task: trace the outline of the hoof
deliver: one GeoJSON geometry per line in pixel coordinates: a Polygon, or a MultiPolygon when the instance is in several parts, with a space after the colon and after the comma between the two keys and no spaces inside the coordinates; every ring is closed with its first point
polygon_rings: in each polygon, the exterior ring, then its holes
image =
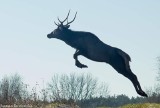
{"type": "Polygon", "coordinates": [[[144,97],[148,97],[148,96],[144,91],[140,91],[138,94],[144,97]]]}
{"type": "Polygon", "coordinates": [[[144,92],[142,95],[142,96],[147,97],[149,96],[144,92]]]}
{"type": "Polygon", "coordinates": [[[88,66],[80,63],[81,62],[76,62],[76,64],[75,65],[80,68],[88,68],[88,66]]]}
{"type": "Polygon", "coordinates": [[[81,68],[88,68],[88,66],[87,65],[83,65],[82,63],[81,68]]]}

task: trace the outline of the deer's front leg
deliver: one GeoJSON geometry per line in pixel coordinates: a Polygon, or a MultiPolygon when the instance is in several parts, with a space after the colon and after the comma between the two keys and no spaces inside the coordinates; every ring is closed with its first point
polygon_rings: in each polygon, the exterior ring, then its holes
{"type": "Polygon", "coordinates": [[[80,68],[85,68],[89,67],[85,65],[80,63],[78,59],[78,56],[83,54],[82,53],[82,52],[78,50],[76,50],[75,54],[73,56],[75,60],[75,65],[80,68]]]}

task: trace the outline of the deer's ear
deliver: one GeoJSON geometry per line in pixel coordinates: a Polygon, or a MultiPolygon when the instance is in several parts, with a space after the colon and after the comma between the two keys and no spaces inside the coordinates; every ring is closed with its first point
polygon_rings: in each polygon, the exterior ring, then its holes
{"type": "Polygon", "coordinates": [[[70,26],[71,25],[66,25],[67,30],[70,26]]]}

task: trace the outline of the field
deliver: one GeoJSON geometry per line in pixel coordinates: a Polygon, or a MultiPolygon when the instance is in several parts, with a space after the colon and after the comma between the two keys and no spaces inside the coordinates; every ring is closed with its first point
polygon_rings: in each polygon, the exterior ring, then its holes
{"type": "MultiPolygon", "coordinates": [[[[130,104],[119,107],[116,108],[160,108],[160,104],[152,103],[147,103],[143,104],[130,104]]],[[[63,105],[59,105],[59,107],[56,106],[58,105],[55,104],[51,104],[53,105],[49,105],[45,107],[48,108],[81,108],[77,106],[78,107],[72,107],[67,105],[61,104],[63,105]]],[[[111,107],[96,107],[99,108],[113,108],[111,107]]],[[[115,108],[115,107],[114,106],[114,108],[115,108]]]]}
{"type": "Polygon", "coordinates": [[[146,103],[144,104],[132,104],[126,105],[122,107],[119,108],[160,108],[160,104],[150,103],[146,103]]]}
{"type": "MultiPolygon", "coordinates": [[[[125,105],[121,107],[117,107],[120,108],[160,108],[160,104],[150,103],[146,103],[144,104],[131,104],[125,105]]],[[[110,107],[97,107],[100,108],[112,108],[110,107]]]]}

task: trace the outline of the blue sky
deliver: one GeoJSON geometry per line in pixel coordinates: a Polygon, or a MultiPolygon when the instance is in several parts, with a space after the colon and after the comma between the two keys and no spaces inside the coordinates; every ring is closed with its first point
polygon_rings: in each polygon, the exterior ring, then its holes
{"type": "Polygon", "coordinates": [[[73,55],[75,51],[74,49],[66,45],[65,43],[55,39],[49,40],[46,35],[55,29],[54,21],[57,21],[57,15],[62,19],[65,17],[69,10],[71,10],[70,16],[71,20],[77,10],[78,14],[76,20],[72,23],[70,28],[73,30],[82,31],[88,31],[97,35],[105,43],[122,49],[130,55],[132,60],[131,65],[131,69],[137,76],[141,84],[143,89],[154,85],[157,71],[157,62],[156,57],[160,55],[160,48],[159,50],[160,42],[160,13],[160,0],[133,0],[135,1],[127,0],[103,0],[99,1],[87,0],[88,1],[83,0],[79,1],[75,0],[44,0],[25,0],[16,0],[12,1],[6,0],[0,2],[0,26],[1,30],[0,35],[0,71],[1,75],[0,78],[5,75],[9,75],[17,72],[21,75],[26,83],[33,85],[37,82],[42,83],[42,79],[47,83],[55,73],[68,73],[72,72],[81,73],[91,73],[101,81],[109,84],[110,92],[112,94],[125,94],[131,96],[137,96],[133,86],[130,81],[119,74],[110,66],[108,64],[95,62],[89,60],[83,57],[79,57],[80,61],[88,66],[88,69],[80,69],[74,66],[74,62],[73,55]]]}

